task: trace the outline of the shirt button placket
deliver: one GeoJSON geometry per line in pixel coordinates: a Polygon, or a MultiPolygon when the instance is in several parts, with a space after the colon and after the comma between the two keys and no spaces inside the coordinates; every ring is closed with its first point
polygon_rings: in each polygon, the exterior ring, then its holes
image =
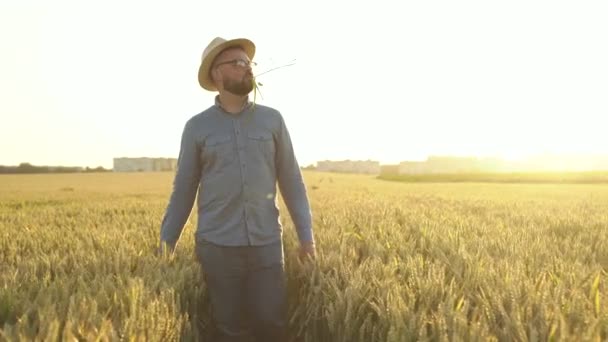
{"type": "Polygon", "coordinates": [[[233,127],[234,127],[237,145],[237,155],[241,170],[241,179],[243,187],[243,205],[244,213],[243,211],[244,222],[245,228],[250,245],[251,243],[251,239],[249,231],[248,222],[248,212],[247,208],[248,200],[248,193],[246,185],[246,167],[244,151],[244,146],[245,142],[241,134],[240,124],[239,121],[235,119],[233,122],[233,127]]]}

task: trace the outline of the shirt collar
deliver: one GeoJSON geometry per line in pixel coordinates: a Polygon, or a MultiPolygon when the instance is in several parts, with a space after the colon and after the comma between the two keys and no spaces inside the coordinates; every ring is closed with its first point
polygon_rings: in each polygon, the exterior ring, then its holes
{"type": "MultiPolygon", "coordinates": [[[[247,96],[246,100],[239,112],[239,113],[244,111],[244,110],[248,108],[252,105],[252,100],[251,102],[249,96],[247,96]]],[[[225,111],[224,110],[220,101],[220,99],[219,94],[215,96],[215,106],[223,111],[225,111]]]]}

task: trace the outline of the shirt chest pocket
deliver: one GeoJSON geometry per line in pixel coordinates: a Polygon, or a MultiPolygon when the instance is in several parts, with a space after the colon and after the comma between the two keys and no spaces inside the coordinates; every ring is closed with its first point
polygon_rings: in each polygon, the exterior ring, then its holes
{"type": "Polygon", "coordinates": [[[219,135],[212,135],[206,138],[205,142],[205,146],[202,157],[205,164],[211,167],[217,167],[221,168],[229,165],[234,159],[234,143],[231,135],[223,135],[217,134],[219,135]]]}
{"type": "Polygon", "coordinates": [[[258,155],[262,157],[268,161],[272,161],[274,158],[275,150],[275,146],[273,136],[271,132],[259,131],[252,131],[248,133],[248,139],[249,151],[254,157],[258,155]]]}

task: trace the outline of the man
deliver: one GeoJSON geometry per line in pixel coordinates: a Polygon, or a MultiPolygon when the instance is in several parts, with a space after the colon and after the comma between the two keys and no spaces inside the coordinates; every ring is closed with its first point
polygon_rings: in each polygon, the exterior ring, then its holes
{"type": "Polygon", "coordinates": [[[198,190],[198,223],[195,236],[197,257],[202,267],[219,335],[218,341],[247,341],[248,335],[253,334],[258,342],[285,341],[287,323],[283,244],[276,189],[277,183],[296,228],[300,244],[299,256],[303,258],[314,257],[315,251],[310,208],[304,183],[287,127],[280,112],[267,106],[250,103],[248,94],[253,90],[254,82],[251,66],[255,51],[255,44],[247,39],[226,40],[218,36],[204,50],[198,76],[199,84],[208,91],[216,91],[215,104],[188,120],[183,131],[173,189],[161,228],[161,247],[173,252],[192,207],[198,190]]]}

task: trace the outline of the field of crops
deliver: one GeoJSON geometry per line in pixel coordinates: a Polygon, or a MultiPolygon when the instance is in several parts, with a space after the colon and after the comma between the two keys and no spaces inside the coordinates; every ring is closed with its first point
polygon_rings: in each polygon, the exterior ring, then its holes
{"type": "MultiPolygon", "coordinates": [[[[305,176],[313,209],[318,258],[313,266],[296,263],[296,236],[289,216],[283,216],[289,292],[290,336],[295,341],[330,342],[444,340],[484,341],[501,340],[608,340],[608,184],[403,183],[378,180],[370,176],[328,174],[306,171],[305,176]]],[[[159,227],[171,189],[172,173],[106,174],[0,175],[0,340],[125,340],[144,341],[205,340],[210,327],[209,302],[193,252],[193,232],[197,215],[190,216],[174,257],[157,257],[152,253],[158,243],[159,227]]]]}
{"type": "Polygon", "coordinates": [[[515,172],[509,173],[505,172],[501,173],[464,173],[442,174],[405,174],[385,173],[381,174],[379,178],[385,180],[408,182],[475,182],[498,183],[521,183],[544,184],[552,183],[571,184],[608,184],[608,172],[602,171],[588,171],[584,172],[515,172]]]}

